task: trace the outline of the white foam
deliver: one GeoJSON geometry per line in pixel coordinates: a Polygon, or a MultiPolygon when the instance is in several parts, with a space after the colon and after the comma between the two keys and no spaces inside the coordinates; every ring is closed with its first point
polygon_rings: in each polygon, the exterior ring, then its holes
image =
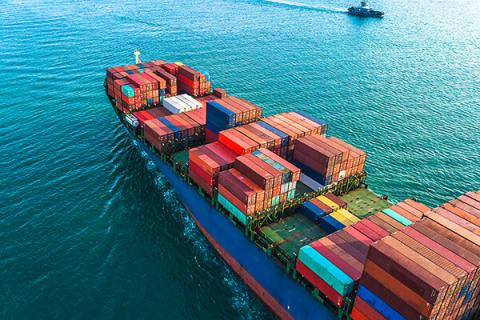
{"type": "Polygon", "coordinates": [[[283,0],[264,0],[267,2],[278,4],[295,7],[320,11],[336,13],[347,13],[348,11],[347,9],[330,7],[318,5],[312,5],[293,1],[283,0]]]}

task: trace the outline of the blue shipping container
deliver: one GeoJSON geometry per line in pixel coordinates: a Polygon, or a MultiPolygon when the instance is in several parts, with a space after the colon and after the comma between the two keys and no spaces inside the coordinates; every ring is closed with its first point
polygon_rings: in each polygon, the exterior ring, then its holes
{"type": "Polygon", "coordinates": [[[169,121],[166,119],[162,117],[156,118],[165,125],[174,132],[174,137],[178,139],[182,138],[181,137],[181,133],[179,129],[169,121]]]}
{"type": "Polygon", "coordinates": [[[232,111],[227,109],[221,105],[213,101],[208,101],[207,104],[207,122],[209,121],[208,118],[209,115],[220,115],[220,119],[225,119],[229,122],[225,125],[228,127],[232,127],[234,126],[236,122],[235,117],[235,113],[232,111]]]}
{"type": "Polygon", "coordinates": [[[311,220],[317,223],[318,223],[323,216],[325,216],[325,212],[310,202],[305,202],[300,206],[298,210],[311,220]]]}
{"type": "Polygon", "coordinates": [[[358,291],[358,296],[387,319],[392,320],[407,320],[402,316],[395,310],[374,294],[361,284],[358,291]]]}
{"type": "Polygon", "coordinates": [[[332,217],[328,216],[323,216],[319,221],[319,225],[326,231],[330,233],[333,233],[344,228],[345,226],[332,217]]]}
{"type": "Polygon", "coordinates": [[[279,136],[282,138],[281,142],[281,146],[288,146],[289,138],[288,134],[285,133],[277,129],[262,121],[258,121],[257,124],[270,131],[278,136],[279,136]]]}

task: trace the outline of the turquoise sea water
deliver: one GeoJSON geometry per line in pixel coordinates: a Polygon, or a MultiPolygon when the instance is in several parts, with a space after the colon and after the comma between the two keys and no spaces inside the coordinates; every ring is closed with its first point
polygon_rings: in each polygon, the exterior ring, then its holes
{"type": "Polygon", "coordinates": [[[215,85],[261,105],[267,114],[291,110],[306,110],[329,121],[331,133],[367,150],[370,188],[399,200],[411,195],[432,206],[468,190],[480,188],[480,3],[476,0],[438,1],[375,0],[371,5],[387,13],[384,20],[354,18],[340,12],[353,2],[345,0],[308,1],[284,4],[271,1],[102,1],[1,1],[0,6],[0,104],[2,112],[0,123],[0,319],[216,319],[220,318],[251,319],[273,318],[267,309],[255,298],[214,253],[184,212],[167,184],[131,143],[115,116],[103,92],[104,67],[132,62],[134,47],[143,52],[142,58],[180,61],[210,72],[215,85]]]}

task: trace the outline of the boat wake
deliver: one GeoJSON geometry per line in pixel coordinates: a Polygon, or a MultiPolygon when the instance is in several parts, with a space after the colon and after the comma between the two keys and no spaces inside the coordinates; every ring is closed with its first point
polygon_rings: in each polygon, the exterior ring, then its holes
{"type": "Polygon", "coordinates": [[[312,5],[293,1],[283,0],[265,0],[265,2],[268,2],[274,4],[291,7],[300,8],[310,10],[326,12],[333,13],[348,13],[348,9],[330,7],[318,5],[312,5]]]}

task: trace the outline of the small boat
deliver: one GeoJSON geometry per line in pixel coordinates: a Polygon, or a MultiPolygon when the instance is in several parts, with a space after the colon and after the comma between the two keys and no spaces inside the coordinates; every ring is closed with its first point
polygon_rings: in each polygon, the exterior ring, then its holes
{"type": "Polygon", "coordinates": [[[356,16],[364,17],[368,17],[383,18],[384,14],[384,12],[380,11],[373,10],[373,9],[369,7],[366,1],[362,1],[360,5],[355,7],[353,6],[349,8],[348,9],[348,14],[356,16]]]}

